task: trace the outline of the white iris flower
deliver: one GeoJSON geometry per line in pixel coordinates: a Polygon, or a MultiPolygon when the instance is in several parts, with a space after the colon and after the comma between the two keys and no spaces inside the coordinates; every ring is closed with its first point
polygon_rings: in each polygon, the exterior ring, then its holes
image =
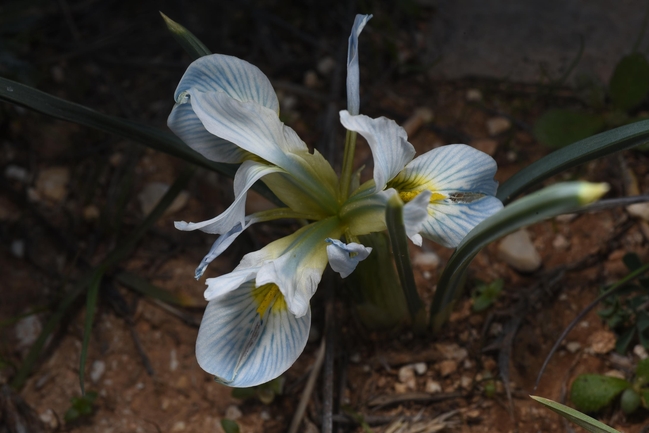
{"type": "Polygon", "coordinates": [[[456,246],[465,234],[479,222],[503,206],[494,196],[497,184],[493,179],[497,166],[491,157],[465,145],[452,145],[433,150],[413,160],[415,150],[408,141],[404,130],[393,121],[385,118],[372,119],[359,113],[358,36],[371,16],[358,15],[349,40],[347,88],[349,111],[340,111],[341,122],[349,130],[359,132],[368,142],[374,155],[374,178],[349,194],[328,162],[316,151],[311,152],[295,132],[280,121],[278,100],[269,80],[258,68],[238,58],[222,55],[205,56],[192,63],[182,78],[175,93],[176,102],[167,124],[186,144],[210,160],[227,163],[241,163],[234,180],[234,201],[228,209],[213,219],[197,223],[177,222],[175,227],[181,230],[197,230],[220,235],[196,270],[196,278],[200,278],[209,263],[217,257],[251,224],[282,218],[298,218],[311,222],[294,233],[271,243],[258,251],[247,254],[231,273],[207,280],[206,298],[209,302],[198,335],[196,353],[199,365],[221,382],[234,387],[256,386],[279,376],[293,364],[306,345],[311,320],[310,301],[328,264],[344,278],[353,272],[357,264],[372,252],[356,241],[358,236],[385,229],[385,208],[388,197],[397,193],[405,203],[404,216],[409,237],[420,246],[422,235],[447,246],[456,246]],[[286,206],[245,216],[246,193],[258,179],[266,184],[286,206]]]}

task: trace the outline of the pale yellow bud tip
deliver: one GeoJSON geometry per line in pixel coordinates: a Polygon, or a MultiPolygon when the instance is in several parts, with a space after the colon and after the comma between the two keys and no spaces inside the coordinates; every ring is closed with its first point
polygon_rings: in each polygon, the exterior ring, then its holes
{"type": "Polygon", "coordinates": [[[579,192],[579,196],[580,204],[583,205],[589,204],[599,199],[610,190],[610,185],[607,183],[595,183],[583,182],[580,188],[579,192]]]}

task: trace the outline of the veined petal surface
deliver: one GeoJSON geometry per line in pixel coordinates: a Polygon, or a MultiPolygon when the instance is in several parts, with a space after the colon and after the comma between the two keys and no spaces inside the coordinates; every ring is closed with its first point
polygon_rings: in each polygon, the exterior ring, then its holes
{"type": "Polygon", "coordinates": [[[358,14],[356,16],[348,42],[347,65],[347,77],[346,82],[348,111],[353,115],[359,114],[360,104],[360,92],[359,87],[360,77],[358,51],[358,39],[360,34],[367,23],[372,17],[372,15],[364,15],[358,14]]]}
{"type": "Polygon", "coordinates": [[[429,204],[428,209],[429,216],[423,224],[421,232],[423,236],[449,248],[455,248],[471,229],[488,217],[502,209],[503,205],[501,201],[495,197],[491,196],[485,196],[472,202],[455,202],[449,199],[439,201],[429,204]]]}
{"type": "Polygon", "coordinates": [[[331,217],[326,219],[312,223],[302,228],[293,234],[272,243],[264,248],[273,247],[276,251],[275,242],[282,241],[284,250],[277,259],[266,261],[257,273],[256,282],[258,286],[273,283],[277,285],[284,296],[289,311],[297,317],[305,316],[309,308],[309,302],[316,290],[328,261],[325,238],[341,238],[342,230],[338,217],[331,217]]]}
{"type": "Polygon", "coordinates": [[[407,236],[408,236],[415,245],[421,246],[423,239],[419,233],[422,229],[429,216],[428,211],[429,202],[432,194],[430,191],[426,190],[418,194],[415,198],[404,205],[403,212],[403,218],[407,236]]]}
{"type": "Polygon", "coordinates": [[[346,129],[357,132],[365,138],[371,149],[374,161],[373,178],[375,182],[375,192],[382,191],[388,182],[402,170],[407,163],[411,161],[416,152],[413,146],[407,140],[407,135],[404,129],[398,125],[393,120],[382,117],[374,119],[364,115],[352,115],[343,109],[340,113],[340,121],[346,129]]]}
{"type": "Polygon", "coordinates": [[[193,89],[189,89],[189,103],[207,131],[217,136],[233,143],[243,149],[265,160],[290,171],[291,164],[285,154],[296,152],[308,152],[307,147],[297,136],[293,130],[285,126],[280,120],[276,112],[253,101],[241,102],[221,92],[202,93],[193,89]]]}
{"type": "Polygon", "coordinates": [[[495,195],[498,184],[493,178],[497,170],[497,165],[494,159],[485,153],[464,144],[451,144],[434,149],[419,156],[410,162],[389,184],[400,192],[407,191],[419,191],[425,189],[430,190],[434,193],[457,193],[462,192],[489,195],[495,195]]]}
{"type": "Polygon", "coordinates": [[[183,142],[206,158],[212,161],[226,163],[240,163],[248,153],[239,147],[221,138],[217,137],[206,130],[203,124],[193,110],[191,104],[187,102],[182,104],[176,104],[172,110],[167,123],[172,132],[180,138],[183,142]]]}
{"type": "Polygon", "coordinates": [[[299,319],[289,312],[279,291],[272,293],[273,288],[255,287],[254,282],[250,281],[221,297],[208,303],[199,331],[196,346],[196,355],[199,365],[206,371],[216,376],[216,380],[229,386],[238,387],[249,387],[259,385],[277,377],[286,371],[295,361],[303,350],[307,342],[311,319],[310,308],[299,319]]]}
{"type": "Polygon", "coordinates": [[[217,54],[212,55],[204,56],[192,62],[181,79],[174,94],[174,98],[179,104],[183,98],[182,94],[192,89],[196,91],[205,93],[216,92],[221,92],[238,101],[243,102],[252,101],[267,108],[279,114],[279,103],[275,92],[268,78],[255,66],[245,61],[235,57],[217,54]]]}
{"type": "Polygon", "coordinates": [[[237,171],[234,181],[234,188],[235,200],[229,208],[216,217],[209,220],[197,223],[188,223],[184,221],[174,222],[177,229],[186,231],[199,230],[209,233],[216,234],[224,234],[229,232],[238,225],[245,226],[245,201],[248,191],[256,181],[268,174],[283,171],[280,168],[251,160],[244,162],[237,171]]]}
{"type": "Polygon", "coordinates": [[[366,247],[361,244],[352,242],[352,243],[347,244],[339,240],[329,238],[325,241],[330,245],[327,245],[327,254],[330,265],[334,271],[339,273],[342,278],[348,277],[355,269],[360,261],[364,260],[368,257],[372,250],[372,247],[366,247]]]}

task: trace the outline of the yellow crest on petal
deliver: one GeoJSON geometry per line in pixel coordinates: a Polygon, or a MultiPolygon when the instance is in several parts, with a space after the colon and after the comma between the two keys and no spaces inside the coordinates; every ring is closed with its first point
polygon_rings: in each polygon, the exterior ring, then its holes
{"type": "Polygon", "coordinates": [[[257,304],[258,305],[257,312],[262,319],[267,312],[271,309],[275,312],[286,310],[287,306],[283,295],[280,291],[278,286],[272,282],[255,288],[252,292],[252,296],[257,304]]]}

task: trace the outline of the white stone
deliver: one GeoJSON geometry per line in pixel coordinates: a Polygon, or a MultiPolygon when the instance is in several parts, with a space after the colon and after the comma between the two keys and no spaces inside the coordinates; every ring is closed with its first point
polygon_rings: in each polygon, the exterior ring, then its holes
{"type": "Polygon", "coordinates": [[[93,383],[97,383],[101,378],[105,372],[106,368],[106,365],[104,361],[100,360],[95,360],[92,365],[91,367],[90,376],[91,380],[93,383]]]}
{"type": "Polygon", "coordinates": [[[328,56],[321,59],[318,63],[316,68],[318,72],[324,76],[330,75],[334,70],[336,66],[336,61],[332,57],[328,56]]]}
{"type": "Polygon", "coordinates": [[[12,241],[10,249],[13,256],[20,259],[24,258],[25,252],[25,241],[22,239],[17,239],[12,241]]]}
{"type": "Polygon", "coordinates": [[[7,179],[14,180],[24,183],[28,182],[30,177],[28,171],[24,168],[16,165],[10,164],[5,169],[4,174],[7,179]]]}
{"type": "Polygon", "coordinates": [[[649,356],[646,349],[641,345],[634,345],[633,352],[640,360],[644,360],[645,359],[649,356]]]}
{"type": "Polygon", "coordinates": [[[413,261],[413,265],[421,267],[429,267],[436,268],[440,262],[440,258],[435,252],[429,251],[427,252],[422,252],[414,256],[413,261]]]}
{"type": "Polygon", "coordinates": [[[569,342],[566,344],[566,348],[568,351],[569,352],[574,354],[575,353],[581,348],[581,344],[579,342],[573,341],[574,342],[569,342]]]}
{"type": "Polygon", "coordinates": [[[534,245],[527,230],[522,229],[503,238],[498,247],[499,254],[502,260],[515,269],[522,272],[531,272],[536,270],[541,266],[542,262],[541,258],[534,245]]]}
{"type": "Polygon", "coordinates": [[[500,134],[510,129],[512,125],[510,120],[504,117],[495,117],[487,120],[486,125],[488,132],[490,136],[495,136],[500,134]]]}
{"type": "Polygon", "coordinates": [[[420,376],[426,373],[428,369],[428,367],[426,363],[424,362],[419,362],[412,365],[417,375],[421,375],[420,376]]]}
{"type": "Polygon", "coordinates": [[[42,329],[42,325],[37,316],[32,314],[23,318],[16,323],[15,328],[15,335],[18,341],[18,345],[19,349],[29,348],[37,339],[42,329]]]}
{"type": "Polygon", "coordinates": [[[483,98],[482,92],[478,89],[472,88],[471,89],[467,89],[465,96],[466,100],[470,102],[478,102],[482,100],[483,98]]]}
{"type": "Polygon", "coordinates": [[[398,372],[398,378],[401,383],[405,385],[407,389],[413,390],[416,389],[415,371],[412,365],[407,365],[400,368],[398,372]]]}
{"type": "Polygon", "coordinates": [[[446,344],[440,343],[436,345],[436,348],[441,354],[444,359],[452,359],[458,361],[463,361],[468,355],[468,351],[465,349],[454,343],[446,344]]]}
{"type": "Polygon", "coordinates": [[[570,243],[566,237],[561,234],[558,234],[553,240],[552,244],[554,248],[554,249],[561,250],[566,250],[570,245],[570,243]]]}
{"type": "Polygon", "coordinates": [[[230,405],[226,410],[225,414],[225,418],[232,420],[236,420],[241,418],[242,417],[242,413],[238,406],[234,405],[230,405]]]}
{"type": "Polygon", "coordinates": [[[52,167],[41,170],[36,181],[35,189],[39,198],[43,198],[58,203],[64,200],[67,195],[67,187],[70,177],[70,170],[66,167],[52,167]]]}
{"type": "Polygon", "coordinates": [[[425,391],[428,393],[434,394],[435,393],[440,393],[442,390],[440,383],[431,379],[430,379],[426,382],[425,391]]]}
{"type": "MultiPolygon", "coordinates": [[[[170,188],[170,185],[160,182],[151,182],[144,187],[138,196],[142,213],[144,215],[148,215],[153,210],[160,200],[170,188]]],[[[182,209],[187,203],[190,195],[185,191],[181,191],[165,212],[165,215],[172,214],[182,209]]]]}
{"type": "Polygon", "coordinates": [[[638,203],[627,206],[626,209],[631,216],[638,218],[640,218],[645,221],[649,221],[649,203],[645,202],[646,203],[638,203]]]}
{"type": "Polygon", "coordinates": [[[183,431],[186,429],[186,423],[183,421],[177,421],[172,427],[172,432],[176,432],[183,431]]]}

